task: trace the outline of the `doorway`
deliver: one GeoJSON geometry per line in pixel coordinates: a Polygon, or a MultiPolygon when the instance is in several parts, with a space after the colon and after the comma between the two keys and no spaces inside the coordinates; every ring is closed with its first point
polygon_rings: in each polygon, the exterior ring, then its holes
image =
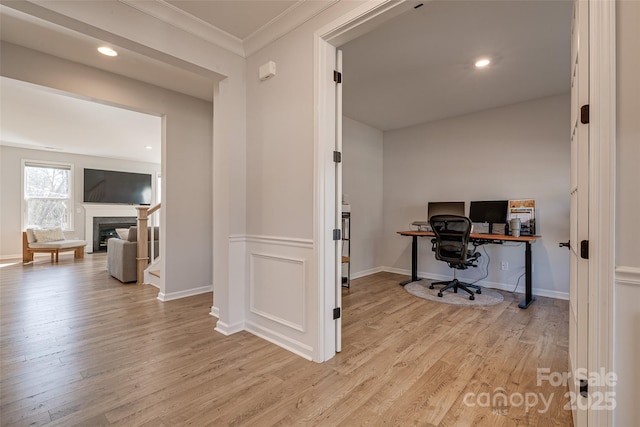
{"type": "MultiPolygon", "coordinates": [[[[440,21],[456,16],[460,21],[451,31],[456,32],[479,14],[497,15],[496,5],[491,5],[486,12],[479,8],[468,10],[462,9],[458,5],[450,6],[441,1],[416,8],[409,8],[378,26],[375,30],[340,45],[345,52],[345,70],[343,81],[345,95],[345,113],[349,115],[345,120],[345,132],[358,128],[356,133],[361,135],[369,131],[379,135],[363,138],[379,138],[375,145],[381,165],[384,151],[384,168],[380,167],[380,176],[384,170],[385,181],[385,199],[382,203],[382,184],[380,184],[380,211],[384,207],[384,214],[379,214],[378,225],[367,230],[361,225],[372,218],[371,210],[352,205],[352,216],[354,224],[359,224],[352,236],[355,250],[353,257],[355,274],[361,272],[363,267],[356,265],[358,252],[368,249],[370,262],[364,269],[374,273],[381,266],[388,271],[400,272],[409,269],[408,242],[397,238],[396,231],[408,228],[412,221],[427,219],[426,207],[429,200],[446,200],[451,197],[469,200],[480,197],[490,198],[490,190],[500,191],[508,186],[504,185],[504,176],[531,175],[536,170],[520,171],[517,166],[510,172],[505,168],[490,170],[479,168],[477,163],[472,165],[490,188],[484,196],[478,193],[477,183],[460,183],[452,194],[448,194],[437,184],[439,176],[446,176],[446,166],[453,162],[426,162],[420,159],[433,158],[435,147],[430,154],[428,146],[409,141],[410,137],[398,136],[405,128],[417,138],[424,139],[424,129],[419,128],[422,124],[436,122],[441,123],[450,116],[460,117],[474,112],[451,109],[445,115],[444,108],[433,108],[430,103],[445,106],[446,101],[463,106],[475,104],[475,108],[482,111],[502,106],[494,104],[499,95],[491,97],[483,96],[479,88],[514,78],[501,73],[508,64],[507,59],[496,56],[494,68],[487,70],[477,70],[473,68],[474,55],[466,50],[467,39],[460,40],[461,50],[457,49],[453,41],[440,48],[427,41],[438,39],[438,30],[448,40],[452,35],[436,25],[440,21]],[[359,69],[361,74],[353,74],[349,66],[350,57],[363,63],[363,49],[369,49],[381,58],[394,58],[388,61],[372,60],[359,69]],[[360,109],[348,108],[350,92],[349,87],[357,86],[364,102],[358,104],[360,109]],[[426,76],[433,76],[431,80],[446,88],[437,93],[426,76]],[[390,145],[402,144],[404,154],[396,154],[390,145]],[[377,243],[366,245],[356,242],[366,232],[370,233],[362,240],[377,243]],[[455,90],[445,81],[462,86],[455,94],[456,102],[452,102],[455,90]],[[367,91],[361,90],[366,80],[374,81],[367,91]],[[375,254],[374,250],[384,245],[385,255],[375,254]],[[399,112],[382,109],[386,99],[393,109],[399,112]],[[367,213],[367,217],[358,221],[357,210],[367,213]],[[478,99],[491,98],[492,103],[480,105],[478,99]],[[424,32],[423,27],[437,27],[436,32],[424,32]],[[383,97],[374,97],[373,92],[384,93],[383,97]],[[430,173],[439,169],[443,175],[430,173]],[[431,96],[424,94],[424,90],[431,91],[431,96]],[[385,144],[395,141],[383,147],[383,132],[385,144]],[[444,72],[439,68],[445,68],[450,71],[444,72]],[[432,57],[427,61],[422,57],[432,57]]],[[[461,143],[452,150],[456,141],[447,141],[437,149],[448,150],[445,156],[450,160],[469,150],[469,145],[484,143],[487,148],[478,148],[473,156],[482,158],[481,163],[501,162],[505,165],[515,165],[505,154],[509,150],[522,149],[521,155],[526,157],[537,155],[530,149],[537,144],[517,134],[507,136],[503,145],[498,147],[497,139],[486,142],[488,134],[494,137],[493,129],[479,128],[474,141],[467,135],[455,135],[461,143]],[[508,141],[517,138],[522,140],[521,146],[508,141]]],[[[553,167],[558,173],[548,177],[550,187],[559,181],[568,181],[569,150],[565,146],[561,151],[551,146],[552,154],[548,155],[555,160],[553,167]]],[[[429,265],[429,271],[443,275],[449,273],[444,266],[437,266],[427,258],[430,253],[427,239],[421,239],[420,262],[421,266],[429,265]]],[[[348,182],[349,161],[353,165],[354,157],[348,157],[349,141],[345,140],[343,161],[345,168],[345,186],[348,182]]],[[[561,18],[553,17],[569,32],[570,5],[562,10],[561,18]]],[[[515,21],[534,11],[528,9],[519,10],[512,8],[508,11],[515,21]]],[[[565,66],[569,63],[569,41],[557,51],[565,56],[565,66]]],[[[568,199],[564,207],[565,217],[557,222],[566,222],[563,238],[568,234],[568,199]]],[[[568,100],[569,82],[567,78],[559,83],[560,89],[568,100]]],[[[523,264],[519,252],[513,250],[512,271],[516,266],[516,262],[523,264]]],[[[567,133],[561,119],[553,128],[560,129],[563,142],[567,133]]],[[[563,108],[562,99],[555,99],[552,103],[554,111],[563,108]]],[[[526,35],[538,30],[533,17],[526,35]]],[[[355,154],[360,159],[371,154],[363,148],[355,154]]],[[[358,195],[344,190],[348,203],[358,195]]],[[[535,120],[525,118],[524,112],[523,121],[530,127],[535,120]]],[[[509,280],[516,284],[518,277],[510,272],[509,280]]],[[[527,99],[540,95],[538,90],[532,95],[520,94],[527,99]]],[[[538,110],[545,109],[548,105],[537,104],[534,108],[538,110]]],[[[431,139],[446,141],[442,133],[431,139]]],[[[554,96],[555,87],[542,94],[554,96]]],[[[538,19],[544,19],[544,12],[537,10],[538,19]]],[[[545,280],[544,269],[539,269],[541,280],[545,280]]],[[[494,128],[500,125],[496,118],[492,118],[494,128]]],[[[507,193],[510,198],[517,198],[517,193],[507,193]]],[[[503,22],[504,33],[511,29],[503,22]]],[[[506,104],[518,102],[511,98],[506,104]]],[[[567,110],[564,122],[570,118],[567,110]]],[[[552,228],[563,228],[554,223],[552,228]]],[[[496,283],[505,283],[500,280],[492,280],[496,283]]],[[[487,35],[487,43],[493,40],[487,35]]],[[[363,187],[367,179],[362,179],[363,187]]],[[[441,27],[449,26],[444,22],[441,27]]],[[[465,168],[470,166],[467,160],[465,168]]]]}
{"type": "MultiPolygon", "coordinates": [[[[591,40],[598,39],[607,41],[589,49],[591,62],[601,68],[589,78],[593,104],[595,98],[602,103],[597,107],[602,116],[597,116],[596,127],[592,123],[590,152],[599,157],[590,175],[590,181],[595,187],[591,192],[589,209],[590,215],[590,230],[603,238],[598,249],[590,254],[592,259],[589,275],[593,279],[590,295],[601,297],[603,303],[595,310],[589,312],[589,326],[590,342],[606,343],[602,346],[589,345],[589,370],[602,366],[608,369],[612,367],[612,324],[611,317],[613,300],[611,295],[613,284],[613,176],[614,171],[612,147],[615,143],[615,106],[613,81],[615,73],[610,66],[615,63],[615,29],[613,23],[614,5],[590,2],[590,22],[597,24],[589,36],[591,40]]],[[[325,27],[316,33],[318,58],[330,57],[336,46],[340,46],[350,39],[348,34],[362,34],[365,28],[371,28],[385,20],[385,13],[394,14],[400,13],[399,8],[392,12],[394,5],[385,4],[376,6],[362,6],[351,15],[343,18],[325,27]],[[361,26],[358,31],[352,31],[361,26]]],[[[336,198],[331,189],[335,178],[327,172],[326,157],[317,155],[319,172],[316,183],[323,190],[315,201],[316,210],[321,216],[315,223],[316,236],[324,236],[325,224],[334,224],[333,209],[327,209],[326,205],[336,198]]],[[[332,245],[329,239],[319,239],[317,243],[319,249],[318,268],[324,278],[320,283],[324,288],[324,299],[321,305],[321,313],[327,313],[334,302],[329,291],[335,289],[335,282],[325,279],[335,277],[335,253],[331,252],[332,245]]],[[[329,69],[323,60],[319,60],[318,78],[316,88],[317,104],[326,106],[317,119],[320,126],[335,127],[331,119],[334,105],[326,100],[331,98],[329,69]]],[[[325,331],[323,352],[325,361],[333,356],[331,341],[335,341],[335,334],[332,330],[333,319],[325,315],[324,319],[325,331]]],[[[316,153],[328,152],[334,146],[333,135],[325,130],[316,134],[316,153]]],[[[603,422],[593,425],[610,425],[611,413],[591,414],[603,422]]]]}

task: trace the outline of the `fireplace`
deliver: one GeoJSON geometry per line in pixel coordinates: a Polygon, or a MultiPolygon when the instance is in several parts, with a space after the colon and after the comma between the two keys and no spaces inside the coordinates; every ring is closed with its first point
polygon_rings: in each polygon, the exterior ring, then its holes
{"type": "Polygon", "coordinates": [[[115,228],[128,228],[137,224],[137,217],[93,217],[93,253],[104,252],[107,250],[107,239],[114,237],[118,237],[115,228]]]}

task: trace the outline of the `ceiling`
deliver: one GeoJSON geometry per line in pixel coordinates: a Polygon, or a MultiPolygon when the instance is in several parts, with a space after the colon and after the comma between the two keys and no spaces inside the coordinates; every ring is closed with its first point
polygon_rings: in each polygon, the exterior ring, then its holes
{"type": "Polygon", "coordinates": [[[141,161],[161,164],[161,117],[142,113],[64,94],[27,83],[11,79],[0,77],[0,140],[6,145],[35,149],[40,149],[103,157],[141,161]]]}
{"type": "Polygon", "coordinates": [[[261,1],[215,1],[169,0],[168,3],[185,14],[205,22],[228,33],[241,40],[246,39],[276,19],[294,8],[301,2],[293,0],[261,1]]]}
{"type": "Polygon", "coordinates": [[[570,92],[570,38],[572,5],[571,1],[433,1],[390,20],[375,30],[343,45],[343,114],[381,130],[390,130],[558,94],[570,92]],[[475,69],[474,62],[481,57],[491,58],[492,62],[486,69],[475,69]]]}
{"type": "MultiPolygon", "coordinates": [[[[344,115],[382,130],[389,130],[569,91],[571,0],[500,1],[447,1],[425,2],[423,6],[396,16],[372,31],[343,45],[344,59],[344,115]],[[486,55],[494,60],[486,70],[476,70],[473,66],[474,59],[486,55]]],[[[119,0],[172,25],[225,46],[243,57],[307,20],[336,1],[330,0],[271,1],[267,0],[209,1],[170,0],[164,1],[119,0]]],[[[18,1],[16,9],[0,5],[0,35],[2,40],[51,54],[211,101],[213,82],[220,77],[214,73],[192,67],[170,58],[166,61],[151,58],[121,47],[117,59],[100,56],[95,50],[102,41],[22,13],[18,1]]],[[[86,134],[79,120],[74,120],[77,132],[54,138],[50,133],[45,141],[34,130],[78,116],[77,106],[82,103],[81,111],[88,116],[104,114],[111,107],[23,85],[9,84],[2,78],[1,106],[3,115],[0,144],[53,147],[58,150],[103,156],[99,149],[108,145],[109,152],[127,153],[132,144],[124,136],[111,133],[159,119],[126,110],[121,115],[119,124],[86,120],[94,135],[111,135],[108,143],[86,145],[86,134]],[[19,107],[33,115],[28,123],[5,113],[17,108],[20,97],[29,103],[19,107]],[[35,119],[35,106],[50,105],[57,99],[61,102],[35,119]],[[84,137],[72,142],[76,135],[84,137]]],[[[143,149],[144,156],[135,159],[158,163],[160,155],[143,149]]],[[[146,135],[158,142],[137,144],[159,146],[159,137],[149,130],[146,135]]]]}

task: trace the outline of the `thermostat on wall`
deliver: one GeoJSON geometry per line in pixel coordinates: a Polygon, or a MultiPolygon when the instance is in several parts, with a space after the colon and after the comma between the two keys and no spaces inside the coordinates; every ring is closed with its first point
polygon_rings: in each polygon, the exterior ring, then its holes
{"type": "Polygon", "coordinates": [[[276,70],[276,64],[272,61],[270,61],[266,63],[259,67],[259,77],[261,81],[263,81],[275,76],[276,70]]]}

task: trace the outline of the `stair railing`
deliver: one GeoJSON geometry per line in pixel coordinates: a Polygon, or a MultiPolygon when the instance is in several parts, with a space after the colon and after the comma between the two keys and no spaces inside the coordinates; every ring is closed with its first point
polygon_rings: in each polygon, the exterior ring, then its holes
{"type": "MultiPolygon", "coordinates": [[[[137,284],[144,284],[144,272],[150,262],[148,247],[149,240],[148,237],[148,222],[152,215],[161,208],[161,203],[159,203],[153,207],[141,206],[137,206],[136,208],[138,212],[137,219],[137,255],[136,259],[137,263],[137,284]]],[[[155,259],[155,249],[153,243],[151,246],[151,259],[155,259]]],[[[151,231],[151,242],[154,243],[155,237],[154,235],[155,227],[152,226],[151,231]]]]}

